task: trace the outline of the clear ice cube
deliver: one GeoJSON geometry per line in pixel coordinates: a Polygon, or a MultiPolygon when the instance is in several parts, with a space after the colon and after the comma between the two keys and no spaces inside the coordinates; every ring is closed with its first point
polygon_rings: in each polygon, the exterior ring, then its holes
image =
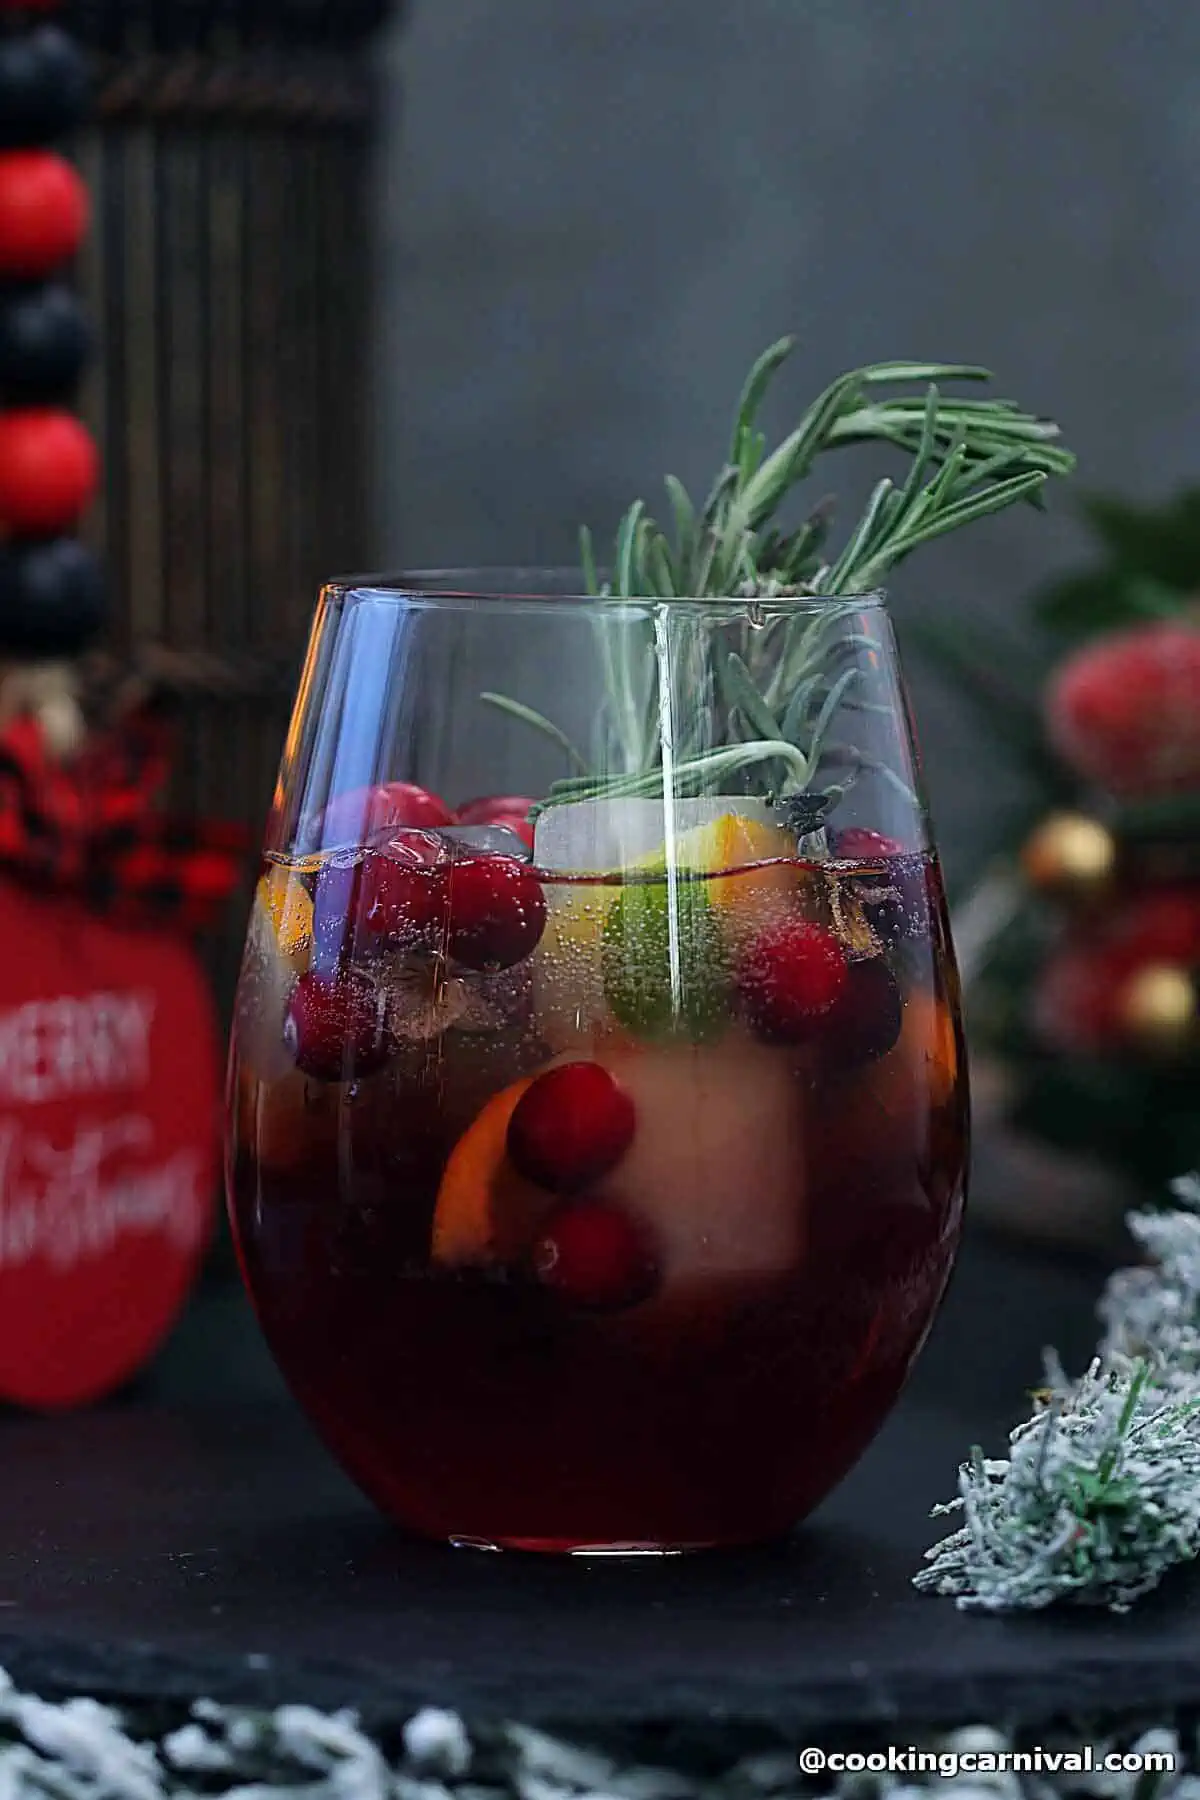
{"type": "Polygon", "coordinates": [[[523,862],[530,861],[532,852],[520,836],[508,827],[495,825],[448,827],[430,835],[447,842],[452,855],[461,855],[463,850],[491,855],[514,857],[523,862]]]}
{"type": "Polygon", "coordinates": [[[678,837],[730,814],[767,823],[779,823],[779,814],[763,800],[744,796],[718,796],[695,799],[597,799],[554,806],[539,815],[535,828],[534,859],[538,867],[553,871],[592,873],[616,871],[661,852],[670,837],[678,837]]]}

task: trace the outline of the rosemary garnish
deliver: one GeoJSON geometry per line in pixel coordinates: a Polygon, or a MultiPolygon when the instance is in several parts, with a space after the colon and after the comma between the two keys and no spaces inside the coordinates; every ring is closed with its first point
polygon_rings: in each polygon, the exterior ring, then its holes
{"type": "Polygon", "coordinates": [[[1006,400],[948,398],[941,384],[990,381],[989,371],[972,365],[914,362],[880,363],[844,374],[811,404],[794,430],[771,453],[756,421],[770,382],[795,342],[784,337],[758,359],[744,385],[726,461],[700,509],[675,476],[665,478],[673,535],[665,533],[639,498],[619,523],[609,577],[601,582],[589,531],[581,532],[581,563],[588,592],[603,600],[647,602],[596,620],[607,693],[603,734],[591,763],[554,723],[518,701],[491,692],[483,698],[549,735],[569,757],[577,774],[552,787],[545,806],[586,798],[717,791],[713,783],[752,763],[766,764],[765,783],[779,800],[809,792],[828,761],[846,765],[821,788],[832,804],[868,762],[850,745],[829,743],[828,730],[862,675],[853,653],[872,641],[852,631],[856,598],[867,594],[919,546],[1023,500],[1039,506],[1045,481],[1073,469],[1075,458],[1059,442],[1059,428],[1006,400]],[[912,458],[904,481],[880,480],[838,555],[826,553],[834,507],[824,499],[789,533],[774,524],[781,505],[810,474],[821,452],[864,441],[889,444],[912,458]],[[677,599],[744,600],[746,608],[731,615],[671,607],[677,599]],[[753,603],[829,597],[820,612],[753,603]],[[671,722],[671,766],[663,767],[664,724],[671,722]],[[918,394],[883,391],[917,386],[918,394]]]}

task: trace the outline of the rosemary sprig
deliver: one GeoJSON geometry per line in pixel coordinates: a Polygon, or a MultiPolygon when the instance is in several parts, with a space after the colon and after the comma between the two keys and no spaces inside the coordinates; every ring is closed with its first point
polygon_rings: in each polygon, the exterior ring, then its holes
{"type": "MultiPolygon", "coordinates": [[[[661,727],[664,702],[681,722],[688,741],[675,744],[675,768],[703,790],[710,780],[753,762],[765,763],[782,797],[802,792],[813,783],[837,706],[852,697],[857,670],[836,668],[838,655],[854,645],[846,627],[854,606],[835,603],[871,592],[918,547],[1023,500],[1040,506],[1045,482],[1074,468],[1074,456],[1059,443],[1059,428],[1008,400],[947,397],[944,385],[991,380],[988,370],[970,364],[892,361],[849,371],[816,396],[792,432],[771,452],[756,420],[773,379],[795,344],[784,337],[759,356],[743,386],[726,460],[699,508],[676,476],[665,478],[673,535],[668,535],[638,498],[619,522],[610,574],[601,582],[590,532],[581,531],[581,563],[588,592],[603,600],[647,602],[644,608],[615,608],[597,619],[611,750],[587,787],[577,779],[555,785],[547,802],[661,789],[661,727]],[[889,445],[912,458],[903,482],[879,481],[837,556],[826,553],[834,508],[823,498],[791,532],[775,524],[781,507],[826,451],[867,441],[889,445]],[[661,603],[679,599],[770,600],[830,596],[829,612],[813,619],[811,609],[725,623],[699,617],[686,643],[660,629],[661,603]],[[701,744],[695,729],[705,725],[697,693],[720,694],[725,708],[725,742],[701,744]],[[844,638],[828,645],[839,625],[844,638]]],[[[552,737],[579,770],[584,760],[553,723],[517,702],[486,696],[552,737]]]]}

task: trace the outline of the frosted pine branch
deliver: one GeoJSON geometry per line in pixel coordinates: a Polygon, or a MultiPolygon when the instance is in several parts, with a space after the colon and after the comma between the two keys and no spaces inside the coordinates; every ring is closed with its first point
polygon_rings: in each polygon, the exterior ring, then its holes
{"type": "Polygon", "coordinates": [[[1100,1353],[1144,1357],[1150,1361],[1157,1385],[1185,1392],[1200,1383],[1200,1175],[1191,1174],[1172,1184],[1176,1206],[1165,1211],[1138,1211],[1127,1216],[1130,1232],[1152,1261],[1146,1266],[1122,1270],[1110,1278],[1098,1308],[1106,1333],[1100,1353]]]}
{"type": "Polygon", "coordinates": [[[1035,1413],[1011,1434],[1009,1457],[988,1461],[978,1449],[960,1469],[957,1497],[933,1515],[961,1514],[962,1528],[932,1548],[914,1582],[923,1590],[954,1596],[960,1608],[996,1612],[1040,1608],[1066,1599],[1122,1611],[1157,1585],[1169,1568],[1200,1555],[1200,1177],[1190,1176],[1173,1185],[1177,1207],[1164,1213],[1136,1212],[1127,1220],[1134,1237],[1154,1258],[1150,1265],[1112,1276],[1099,1307],[1107,1331],[1099,1353],[1080,1383],[1068,1384],[1056,1359],[1049,1360],[1048,1384],[1035,1413]]]}

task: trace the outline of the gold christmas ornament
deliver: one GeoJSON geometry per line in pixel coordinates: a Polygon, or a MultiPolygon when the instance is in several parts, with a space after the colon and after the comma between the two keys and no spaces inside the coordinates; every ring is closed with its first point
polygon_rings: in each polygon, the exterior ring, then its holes
{"type": "Polygon", "coordinates": [[[1171,964],[1153,964],[1141,969],[1127,984],[1120,997],[1120,1016],[1130,1043],[1148,1054],[1174,1056],[1182,1053],[1200,1041],[1200,1007],[1195,984],[1188,970],[1171,964]]]}
{"type": "Polygon", "coordinates": [[[1112,835],[1102,823],[1083,814],[1062,812],[1051,815],[1031,834],[1021,853],[1022,868],[1031,886],[1040,893],[1077,902],[1094,900],[1107,891],[1115,872],[1118,848],[1112,835]]]}

